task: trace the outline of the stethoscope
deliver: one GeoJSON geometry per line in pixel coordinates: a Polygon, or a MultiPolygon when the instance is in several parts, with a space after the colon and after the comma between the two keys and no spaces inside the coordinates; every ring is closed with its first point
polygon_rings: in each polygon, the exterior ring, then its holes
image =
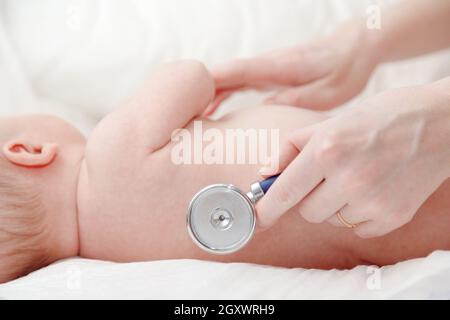
{"type": "Polygon", "coordinates": [[[230,184],[216,184],[208,186],[199,191],[192,199],[189,205],[187,215],[187,225],[189,233],[196,244],[202,249],[208,252],[216,254],[227,254],[235,252],[244,247],[251,239],[254,234],[256,223],[255,203],[264,196],[279,175],[276,175],[262,181],[251,184],[250,192],[244,193],[236,187],[230,184]]]}

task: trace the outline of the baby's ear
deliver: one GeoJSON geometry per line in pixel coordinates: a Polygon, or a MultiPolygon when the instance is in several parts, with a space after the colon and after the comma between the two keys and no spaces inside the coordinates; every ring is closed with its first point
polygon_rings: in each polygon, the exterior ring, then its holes
{"type": "Polygon", "coordinates": [[[7,160],[14,164],[19,166],[30,167],[44,167],[52,163],[58,152],[57,149],[57,145],[52,143],[34,144],[24,141],[18,140],[14,140],[6,143],[3,147],[2,151],[7,160]]]}

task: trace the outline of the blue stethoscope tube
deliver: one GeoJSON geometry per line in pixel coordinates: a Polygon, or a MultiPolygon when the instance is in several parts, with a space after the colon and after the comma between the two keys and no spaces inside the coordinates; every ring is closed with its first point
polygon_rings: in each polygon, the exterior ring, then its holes
{"type": "Polygon", "coordinates": [[[274,176],[273,176],[266,179],[260,182],[259,183],[264,193],[266,193],[279,176],[279,174],[274,176]]]}
{"type": "Polygon", "coordinates": [[[279,176],[279,173],[278,175],[272,176],[262,181],[254,183],[251,186],[251,191],[246,194],[248,198],[253,202],[251,203],[255,203],[264,196],[264,195],[270,188],[279,176]]]}

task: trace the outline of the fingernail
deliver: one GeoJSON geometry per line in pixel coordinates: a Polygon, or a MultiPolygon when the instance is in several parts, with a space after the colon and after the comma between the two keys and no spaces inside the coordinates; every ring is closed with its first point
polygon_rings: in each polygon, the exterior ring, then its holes
{"type": "Polygon", "coordinates": [[[258,170],[258,174],[263,177],[265,177],[273,175],[272,168],[268,167],[263,167],[258,170]]]}

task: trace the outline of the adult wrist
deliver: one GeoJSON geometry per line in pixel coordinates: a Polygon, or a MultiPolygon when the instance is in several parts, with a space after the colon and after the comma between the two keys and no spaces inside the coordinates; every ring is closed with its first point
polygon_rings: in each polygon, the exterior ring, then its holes
{"type": "Polygon", "coordinates": [[[383,40],[384,32],[380,29],[373,29],[368,27],[366,20],[359,26],[363,29],[364,39],[363,45],[366,49],[366,53],[372,62],[375,67],[385,62],[386,61],[386,57],[388,53],[383,40]]]}
{"type": "Polygon", "coordinates": [[[364,59],[367,65],[374,69],[383,62],[383,57],[381,48],[382,42],[380,38],[381,36],[381,31],[377,29],[370,29],[367,25],[366,19],[358,17],[349,21],[339,28],[337,32],[341,31],[345,32],[346,29],[353,29],[355,36],[353,40],[355,44],[359,49],[359,58],[364,59]]]}

